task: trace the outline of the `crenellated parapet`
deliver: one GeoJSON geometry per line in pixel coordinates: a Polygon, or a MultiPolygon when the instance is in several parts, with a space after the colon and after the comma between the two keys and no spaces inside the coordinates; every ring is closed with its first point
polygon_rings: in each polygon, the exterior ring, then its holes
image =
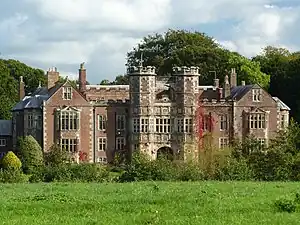
{"type": "Polygon", "coordinates": [[[100,91],[128,91],[129,89],[129,85],[87,85],[86,88],[87,90],[100,91]]]}
{"type": "Polygon", "coordinates": [[[109,104],[129,104],[130,103],[129,99],[108,99],[107,102],[109,104]]]}
{"type": "Polygon", "coordinates": [[[173,75],[181,76],[184,75],[188,75],[197,76],[201,75],[199,73],[199,67],[193,66],[189,67],[185,66],[180,66],[182,67],[173,67],[173,75]]]}
{"type": "Polygon", "coordinates": [[[156,67],[154,66],[150,66],[144,67],[140,66],[136,67],[137,66],[131,66],[133,67],[129,67],[127,70],[128,75],[156,75],[156,67]]]}

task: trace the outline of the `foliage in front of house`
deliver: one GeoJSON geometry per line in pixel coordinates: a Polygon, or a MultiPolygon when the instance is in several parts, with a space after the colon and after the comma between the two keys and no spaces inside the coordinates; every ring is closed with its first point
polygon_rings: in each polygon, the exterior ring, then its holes
{"type": "Polygon", "coordinates": [[[24,172],[29,174],[36,170],[38,168],[44,165],[44,161],[42,148],[33,136],[26,136],[22,138],[19,138],[18,143],[18,156],[19,156],[22,163],[22,167],[24,172]]]}
{"type": "Polygon", "coordinates": [[[230,180],[247,181],[251,180],[260,181],[300,181],[300,125],[293,120],[287,130],[280,132],[277,138],[271,142],[268,148],[261,146],[256,139],[249,137],[242,142],[237,142],[231,147],[226,150],[221,150],[206,146],[199,156],[199,161],[171,161],[163,157],[157,160],[152,161],[144,154],[137,152],[134,153],[130,160],[124,162],[125,158],[120,161],[120,156],[116,155],[116,162],[110,165],[96,164],[91,164],[82,162],[78,164],[72,162],[69,155],[58,146],[54,145],[48,153],[43,154],[41,148],[32,136],[27,136],[21,139],[20,138],[18,154],[16,155],[12,152],[8,152],[1,161],[0,182],[114,182],[157,181],[188,181],[211,180],[227,181],[230,180]]]}

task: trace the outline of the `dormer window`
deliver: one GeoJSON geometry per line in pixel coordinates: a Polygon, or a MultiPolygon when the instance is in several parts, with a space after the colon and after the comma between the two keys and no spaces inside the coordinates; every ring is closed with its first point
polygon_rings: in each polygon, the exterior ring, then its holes
{"type": "Polygon", "coordinates": [[[71,100],[72,96],[72,88],[70,87],[63,87],[63,99],[66,100],[71,100]]]}
{"type": "Polygon", "coordinates": [[[261,96],[262,92],[261,94],[261,89],[253,89],[252,92],[252,96],[253,102],[260,102],[261,100],[261,96]]]}

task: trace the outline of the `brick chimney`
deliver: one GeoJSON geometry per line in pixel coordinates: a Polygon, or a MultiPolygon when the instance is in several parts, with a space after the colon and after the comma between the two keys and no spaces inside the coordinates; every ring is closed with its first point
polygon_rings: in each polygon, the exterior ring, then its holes
{"type": "Polygon", "coordinates": [[[231,71],[230,79],[230,83],[231,87],[233,87],[237,86],[237,77],[235,68],[232,68],[231,71]]]}
{"type": "Polygon", "coordinates": [[[229,78],[227,74],[225,77],[224,84],[224,98],[226,98],[230,96],[231,92],[231,87],[229,82],[229,78]]]}
{"type": "Polygon", "coordinates": [[[22,100],[25,96],[25,84],[23,80],[23,76],[20,76],[19,83],[19,100],[22,100]]]}
{"type": "Polygon", "coordinates": [[[79,88],[80,92],[85,92],[86,90],[86,69],[84,67],[84,63],[82,63],[80,64],[79,75],[79,88]]]}
{"type": "Polygon", "coordinates": [[[52,68],[50,68],[47,72],[47,88],[49,89],[55,86],[56,84],[59,80],[59,72],[58,72],[56,67],[52,68]]]}

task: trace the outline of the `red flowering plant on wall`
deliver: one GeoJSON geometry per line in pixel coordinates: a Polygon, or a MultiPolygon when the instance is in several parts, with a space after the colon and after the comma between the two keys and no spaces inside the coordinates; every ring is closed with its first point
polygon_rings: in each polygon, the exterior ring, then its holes
{"type": "Polygon", "coordinates": [[[79,161],[83,162],[86,161],[87,161],[87,153],[82,151],[79,151],[79,161]]]}

